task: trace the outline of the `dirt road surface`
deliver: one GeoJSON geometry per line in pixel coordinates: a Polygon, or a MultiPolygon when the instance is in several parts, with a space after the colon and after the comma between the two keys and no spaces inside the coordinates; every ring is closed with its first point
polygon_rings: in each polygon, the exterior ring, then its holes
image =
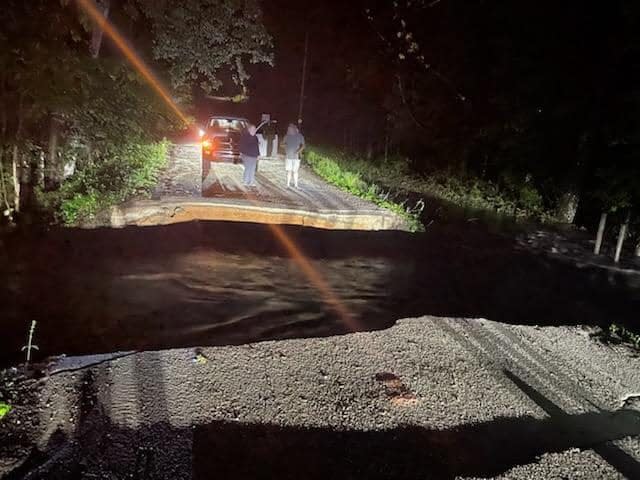
{"type": "Polygon", "coordinates": [[[50,376],[38,382],[40,391],[30,405],[18,406],[3,422],[2,436],[11,431],[14,439],[30,438],[44,454],[14,447],[12,464],[4,446],[3,465],[8,478],[53,479],[126,478],[149,479],[360,478],[373,479],[406,478],[603,479],[640,478],[640,360],[628,347],[603,345],[581,327],[538,327],[510,326],[485,320],[423,318],[404,320],[388,330],[316,339],[269,342],[239,346],[138,353],[105,362],[103,358],[68,358],[49,367],[50,376]],[[37,419],[25,422],[26,411],[37,419]]]}
{"type": "Polygon", "coordinates": [[[249,188],[242,185],[243,166],[226,163],[213,163],[204,178],[200,144],[187,143],[174,145],[170,151],[168,167],[160,178],[152,199],[131,201],[112,210],[108,223],[113,226],[138,225],[142,226],[167,224],[198,220],[218,220],[311,226],[316,228],[366,230],[405,230],[409,228],[405,220],[396,214],[330,185],[305,166],[300,169],[300,189],[287,188],[285,167],[283,158],[264,158],[259,161],[256,188],[249,188]]]}

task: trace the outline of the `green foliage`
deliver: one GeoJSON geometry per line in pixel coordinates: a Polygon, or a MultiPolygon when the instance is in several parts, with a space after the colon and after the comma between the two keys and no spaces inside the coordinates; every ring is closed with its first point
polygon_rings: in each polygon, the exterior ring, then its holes
{"type": "Polygon", "coordinates": [[[530,183],[516,181],[506,182],[508,188],[493,182],[471,177],[461,177],[446,171],[435,172],[427,176],[420,176],[412,173],[408,161],[400,157],[384,160],[371,161],[337,152],[314,149],[310,151],[308,159],[318,174],[351,193],[361,196],[358,192],[366,191],[369,185],[381,184],[396,191],[408,191],[426,195],[450,202],[461,207],[489,211],[514,217],[518,219],[534,219],[545,222],[553,222],[555,218],[553,211],[544,209],[541,193],[530,183]]]}
{"type": "Polygon", "coordinates": [[[636,158],[633,158],[620,161],[611,160],[609,166],[598,169],[596,173],[596,179],[597,183],[593,192],[593,196],[602,207],[603,211],[612,212],[631,208],[640,201],[640,159],[636,158]]]}
{"type": "Polygon", "coordinates": [[[178,2],[171,0],[136,0],[136,4],[144,17],[150,20],[154,34],[153,54],[156,59],[169,63],[169,71],[174,88],[181,88],[196,81],[207,94],[222,86],[221,74],[230,74],[232,81],[244,89],[245,83],[249,76],[245,68],[245,63],[272,63],[273,57],[271,53],[272,41],[261,21],[261,10],[257,0],[185,0],[178,2]]]}
{"type": "Polygon", "coordinates": [[[0,402],[0,420],[2,420],[12,409],[12,407],[10,405],[3,402],[0,402]]]}
{"type": "MultiPolygon", "coordinates": [[[[0,172],[5,174],[10,163],[9,152],[17,147],[25,179],[45,178],[36,195],[41,207],[53,211],[58,219],[68,224],[90,220],[104,208],[149,190],[165,158],[166,144],[157,141],[185,126],[142,76],[114,50],[103,49],[98,59],[92,56],[90,46],[95,25],[71,0],[6,0],[0,12],[0,22],[4,27],[0,33],[0,116],[3,120],[0,157],[0,172]],[[62,182],[63,167],[70,162],[76,166],[74,177],[62,182]]],[[[254,0],[190,0],[176,3],[165,0],[126,0],[122,2],[110,2],[111,20],[118,27],[138,32],[135,51],[143,58],[156,58],[153,69],[158,78],[172,80],[174,100],[189,98],[194,85],[210,91],[221,86],[224,80],[243,86],[246,79],[245,63],[270,62],[271,40],[264,28],[258,3],[254,0]]],[[[7,210],[7,196],[1,191],[2,210],[7,210]]]]}
{"type": "MultiPolygon", "coordinates": [[[[93,191],[85,194],[74,193],[71,198],[62,200],[60,206],[60,215],[65,224],[71,225],[75,224],[84,219],[92,219],[101,207],[105,207],[112,204],[102,194],[93,191]]],[[[63,199],[66,192],[60,192],[63,199]]]]}
{"type": "Polygon", "coordinates": [[[403,204],[398,203],[389,199],[389,193],[385,194],[382,189],[375,183],[365,180],[361,173],[366,162],[360,159],[335,152],[331,153],[310,147],[307,151],[306,159],[316,173],[330,183],[354,195],[374,203],[381,207],[397,213],[406,219],[412,232],[423,231],[424,227],[420,221],[419,216],[422,210],[421,204],[409,209],[403,204]]]}
{"type": "Polygon", "coordinates": [[[96,214],[112,206],[125,201],[135,196],[147,194],[155,184],[162,168],[166,165],[168,141],[151,144],[131,144],[113,147],[106,151],[101,159],[86,165],[75,175],[63,184],[57,192],[41,193],[43,203],[56,212],[58,219],[69,225],[92,220],[96,214]]]}
{"type": "MultiPolygon", "coordinates": [[[[391,2],[369,2],[367,15],[381,47],[370,51],[383,57],[376,62],[380,71],[395,79],[395,87],[365,92],[379,97],[380,110],[375,116],[367,112],[351,123],[370,128],[370,117],[384,119],[377,130],[384,130],[393,148],[412,153],[419,172],[455,170],[457,178],[465,178],[467,195],[459,200],[476,202],[473,176],[499,184],[502,198],[523,213],[541,216],[544,210],[573,194],[580,200],[581,217],[638,206],[640,172],[630,173],[640,162],[638,148],[640,137],[640,86],[635,68],[640,47],[640,3],[627,0],[607,4],[583,3],[579,9],[565,2],[551,16],[535,2],[448,2],[447,8],[432,8],[434,2],[399,0],[391,2]],[[527,187],[520,185],[529,173],[532,179],[527,187]],[[593,81],[577,81],[576,72],[593,81]],[[599,38],[608,38],[604,45],[599,38]]],[[[501,200],[495,209],[503,209],[501,200]]]]}
{"type": "Polygon", "coordinates": [[[543,205],[543,201],[542,197],[540,193],[534,186],[530,185],[523,185],[519,190],[519,201],[520,207],[526,211],[534,213],[540,211],[543,205]]]}

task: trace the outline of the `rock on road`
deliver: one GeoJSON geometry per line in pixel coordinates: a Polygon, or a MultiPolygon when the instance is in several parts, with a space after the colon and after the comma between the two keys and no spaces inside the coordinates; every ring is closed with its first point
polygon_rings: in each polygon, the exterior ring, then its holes
{"type": "Polygon", "coordinates": [[[640,360],[627,346],[605,346],[580,327],[538,327],[510,326],[486,320],[423,318],[402,320],[388,330],[316,339],[269,342],[240,346],[138,353],[79,370],[55,373],[44,384],[42,403],[57,398],[52,407],[42,406],[39,445],[56,444],[68,444],[68,454],[31,478],[126,478],[182,479],[229,478],[351,478],[376,479],[403,478],[606,479],[639,478],[640,442],[640,360]]]}

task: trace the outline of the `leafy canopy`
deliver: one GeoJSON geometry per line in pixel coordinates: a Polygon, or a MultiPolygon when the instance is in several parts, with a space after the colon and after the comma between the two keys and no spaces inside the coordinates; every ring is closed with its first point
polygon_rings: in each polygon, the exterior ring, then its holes
{"type": "Polygon", "coordinates": [[[272,64],[273,58],[271,53],[272,41],[261,20],[261,10],[256,0],[185,0],[178,2],[171,0],[136,0],[135,5],[146,19],[151,22],[154,37],[152,50],[154,58],[167,64],[174,89],[197,82],[206,93],[211,93],[223,85],[222,77],[229,76],[235,85],[245,88],[245,82],[249,77],[245,67],[246,63],[265,63],[272,64]]]}

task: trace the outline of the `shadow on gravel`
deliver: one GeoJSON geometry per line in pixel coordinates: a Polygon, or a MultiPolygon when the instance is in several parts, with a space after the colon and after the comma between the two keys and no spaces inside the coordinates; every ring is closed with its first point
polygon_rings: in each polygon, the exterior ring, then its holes
{"type": "Polygon", "coordinates": [[[630,411],[567,415],[541,420],[528,417],[512,418],[498,418],[493,421],[446,430],[430,430],[411,426],[375,432],[339,431],[316,428],[310,429],[236,423],[219,423],[197,428],[194,435],[194,479],[209,479],[214,472],[224,478],[244,479],[263,478],[355,478],[382,479],[484,477],[497,476],[516,466],[535,462],[540,455],[553,452],[561,452],[574,448],[592,448],[617,470],[629,478],[638,478],[640,468],[635,460],[617,447],[604,443],[640,433],[640,414],[630,411]]]}
{"type": "MultiPolygon", "coordinates": [[[[59,229],[7,237],[0,247],[0,301],[2,305],[3,335],[0,341],[0,365],[16,361],[31,319],[39,321],[36,336],[41,355],[102,353],[123,350],[149,350],[178,347],[238,344],[263,340],[334,335],[351,331],[335,315],[265,225],[216,222],[198,222],[155,227],[93,230],[59,229]]],[[[366,331],[390,327],[397,319],[426,315],[474,318],[482,317],[506,323],[548,325],[636,323],[640,304],[640,276],[574,265],[524,250],[510,238],[490,233],[483,226],[434,225],[425,233],[329,231],[298,227],[282,227],[357,320],[357,330],[366,331]]]]}
{"type": "Polygon", "coordinates": [[[640,462],[612,443],[605,443],[628,436],[640,434],[640,413],[633,410],[621,410],[612,413],[600,410],[596,413],[589,413],[577,417],[568,414],[541,393],[521,379],[511,371],[505,370],[502,372],[512,381],[533,401],[549,415],[552,422],[557,423],[561,435],[576,433],[584,436],[584,440],[590,442],[575,447],[590,447],[603,459],[625,477],[631,479],[640,477],[640,462]]]}
{"type": "MultiPolygon", "coordinates": [[[[179,428],[172,425],[172,418],[167,416],[156,423],[135,429],[122,428],[112,423],[106,413],[110,407],[95,403],[96,397],[85,397],[84,404],[94,406],[89,410],[82,408],[83,416],[73,441],[73,449],[64,456],[47,460],[43,455],[33,456],[20,471],[8,476],[7,480],[22,478],[51,480],[97,478],[114,478],[190,480],[203,480],[213,478],[246,479],[300,479],[354,478],[383,479],[481,477],[497,476],[516,466],[536,462],[540,455],[577,448],[594,450],[613,467],[629,478],[638,478],[640,471],[637,461],[609,442],[640,433],[640,412],[629,410],[592,412],[573,415],[567,414],[536,390],[510,372],[504,373],[532,400],[550,415],[544,419],[525,417],[511,418],[501,417],[489,422],[463,425],[453,429],[433,430],[412,426],[379,431],[334,430],[327,428],[305,428],[223,421],[200,426],[179,428]]],[[[155,397],[163,387],[161,378],[152,389],[153,378],[138,378],[139,407],[164,408],[162,391],[159,405],[155,397]]],[[[57,438],[54,453],[60,448],[57,438]]]]}

